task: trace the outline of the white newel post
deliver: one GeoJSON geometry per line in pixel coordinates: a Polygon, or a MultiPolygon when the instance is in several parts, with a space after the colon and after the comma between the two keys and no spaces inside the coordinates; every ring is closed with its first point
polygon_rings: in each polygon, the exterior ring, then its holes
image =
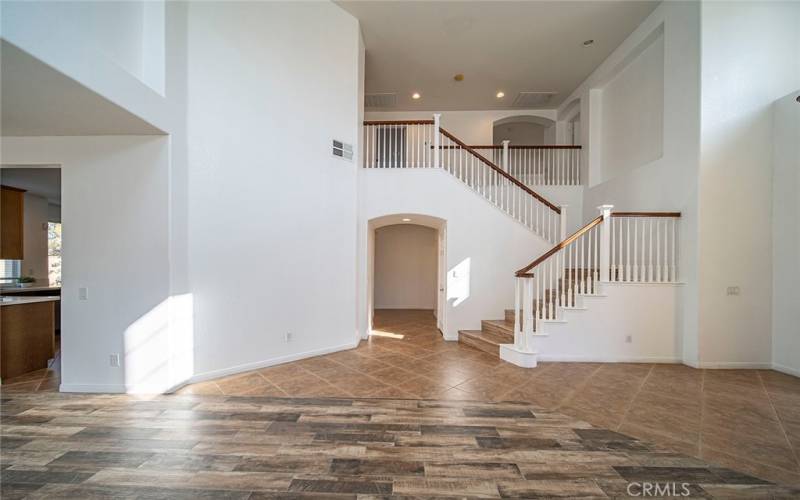
{"type": "Polygon", "coordinates": [[[503,140],[502,143],[503,147],[502,160],[502,167],[504,171],[509,172],[509,165],[508,167],[509,160],[509,146],[510,140],[503,140]]]}
{"type": "Polygon", "coordinates": [[[440,120],[441,114],[437,113],[433,115],[434,119],[434,132],[433,136],[434,142],[434,161],[433,168],[439,168],[440,166],[441,151],[440,144],[441,140],[440,133],[440,120]]]}
{"type": "Polygon", "coordinates": [[[611,236],[610,231],[611,211],[614,205],[602,205],[597,207],[603,217],[603,221],[600,225],[599,272],[600,281],[610,281],[610,276],[609,272],[610,264],[610,240],[611,236]]]}
{"type": "Polygon", "coordinates": [[[560,208],[561,212],[560,213],[560,237],[559,241],[565,241],[566,237],[567,209],[568,205],[561,205],[560,208]]]}
{"type": "Polygon", "coordinates": [[[523,326],[523,341],[521,346],[520,346],[523,351],[529,352],[533,350],[534,319],[533,318],[533,303],[534,299],[533,292],[533,278],[526,277],[524,280],[524,298],[523,309],[524,313],[523,326]]]}

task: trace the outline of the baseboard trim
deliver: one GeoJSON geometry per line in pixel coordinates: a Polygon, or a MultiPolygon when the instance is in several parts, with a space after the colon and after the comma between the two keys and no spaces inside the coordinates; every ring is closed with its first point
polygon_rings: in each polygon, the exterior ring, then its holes
{"type": "Polygon", "coordinates": [[[698,362],[696,368],[707,369],[772,369],[774,365],[770,362],[698,362]]]}
{"type": "Polygon", "coordinates": [[[645,363],[668,364],[683,364],[682,358],[660,357],[647,357],[603,356],[582,356],[560,355],[553,355],[539,354],[539,361],[546,362],[588,362],[611,363],[645,363]]]}
{"type": "Polygon", "coordinates": [[[122,384],[65,384],[61,383],[59,387],[59,392],[70,393],[115,393],[113,394],[122,393],[126,393],[126,387],[122,384]]]}
{"type": "Polygon", "coordinates": [[[312,357],[357,348],[360,338],[354,342],[308,351],[278,357],[266,360],[238,365],[233,367],[210,371],[194,375],[190,379],[180,386],[173,389],[173,392],[186,385],[201,382],[263,368],[312,357]]]}
{"type": "Polygon", "coordinates": [[[779,372],[797,377],[800,377],[800,369],[790,367],[777,363],[772,363],[772,369],[779,372]]]}

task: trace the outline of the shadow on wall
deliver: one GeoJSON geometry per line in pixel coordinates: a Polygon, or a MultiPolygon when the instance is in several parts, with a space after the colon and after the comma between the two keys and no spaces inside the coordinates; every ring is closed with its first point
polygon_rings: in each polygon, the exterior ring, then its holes
{"type": "Polygon", "coordinates": [[[122,361],[126,393],[160,393],[169,392],[190,380],[194,371],[193,304],[192,294],[184,294],[169,297],[133,322],[124,332],[124,357],[122,361]]]}

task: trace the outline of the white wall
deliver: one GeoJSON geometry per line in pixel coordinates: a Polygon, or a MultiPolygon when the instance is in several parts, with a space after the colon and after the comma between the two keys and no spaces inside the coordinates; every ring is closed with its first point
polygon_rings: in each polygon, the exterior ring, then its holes
{"type": "Polygon", "coordinates": [[[48,279],[48,232],[46,228],[48,220],[48,203],[46,199],[26,192],[24,198],[24,234],[23,239],[24,251],[21,270],[23,276],[32,276],[38,279],[44,280],[48,279]]]}
{"type": "Polygon", "coordinates": [[[379,309],[436,309],[437,273],[437,255],[438,239],[436,230],[428,227],[412,224],[396,224],[375,229],[374,254],[374,308],[379,309]]]}
{"type": "Polygon", "coordinates": [[[305,2],[289,3],[258,2],[226,3],[195,2],[189,5],[188,32],[188,150],[189,278],[195,306],[195,370],[199,379],[329,350],[355,346],[356,338],[356,162],[343,161],[330,155],[332,138],[358,145],[359,83],[359,26],[356,20],[332,3],[305,2]],[[292,332],[291,344],[284,341],[285,333],[292,332]]]}
{"type": "Polygon", "coordinates": [[[702,134],[699,181],[699,288],[700,355],[702,363],[712,366],[770,366],[773,349],[771,345],[772,293],[773,124],[772,103],[800,87],[800,2],[703,2],[702,7],[702,134]],[[726,296],[727,286],[740,286],[741,296],[726,296]]]}
{"type": "Polygon", "coordinates": [[[162,391],[168,387],[171,375],[188,377],[191,371],[180,373],[170,363],[171,349],[192,350],[180,338],[170,337],[169,318],[168,198],[169,142],[166,137],[87,137],[2,138],[2,163],[61,165],[63,242],[62,249],[62,390],[120,392],[153,384],[162,391]],[[121,354],[123,367],[110,367],[109,356],[114,353],[121,354]],[[88,301],[78,300],[79,287],[88,287],[88,301]]]}
{"type": "Polygon", "coordinates": [[[601,287],[601,296],[579,296],[577,306],[585,309],[561,310],[560,317],[563,321],[544,321],[540,329],[547,337],[536,337],[534,343],[540,354],[539,359],[543,361],[618,362],[640,362],[671,363],[680,362],[682,358],[680,333],[675,312],[679,304],[682,285],[630,283],[604,283],[601,287]]]}
{"type": "Polygon", "coordinates": [[[530,115],[555,120],[556,110],[490,110],[488,111],[399,111],[395,112],[387,111],[377,112],[368,110],[365,114],[365,120],[410,120],[433,119],[433,113],[441,113],[441,126],[468,145],[488,145],[493,144],[494,132],[494,121],[511,116],[530,115]]]}
{"type": "Polygon", "coordinates": [[[686,363],[696,363],[698,358],[697,280],[696,273],[698,245],[697,224],[697,196],[700,123],[700,8],[697,2],[663,2],[642,23],[576,90],[559,110],[559,120],[569,120],[579,112],[581,141],[583,146],[582,177],[588,183],[583,202],[583,220],[589,220],[596,216],[596,207],[606,203],[614,205],[615,211],[681,211],[680,279],[687,283],[681,290],[680,307],[676,308],[686,363]],[[608,180],[603,180],[601,174],[603,146],[602,113],[602,88],[619,74],[659,37],[663,37],[663,150],[660,158],[608,180]]]}
{"type": "Polygon", "coordinates": [[[800,135],[800,104],[796,100],[800,91],[795,91],[773,104],[773,135],[774,139],[772,187],[773,191],[772,208],[773,251],[772,256],[773,285],[772,290],[772,341],[773,365],[778,369],[800,376],[800,309],[800,286],[800,264],[797,259],[800,254],[800,144],[797,139],[800,135]]]}
{"type": "Polygon", "coordinates": [[[662,34],[654,40],[631,62],[602,89],[601,104],[602,147],[601,152],[601,179],[605,181],[661,158],[663,147],[664,84],[664,38],[662,34]]]}
{"type": "Polygon", "coordinates": [[[165,2],[161,0],[134,0],[122,2],[3,1],[0,7],[3,38],[85,86],[162,130],[168,130],[171,124],[169,100],[165,99],[165,2]]]}
{"type": "MultiPolygon", "coordinates": [[[[444,334],[446,339],[456,340],[461,329],[479,329],[481,319],[503,319],[504,309],[513,307],[514,272],[529,263],[552,246],[548,243],[476,194],[447,172],[433,169],[361,169],[359,175],[363,192],[362,221],[393,214],[418,214],[436,217],[445,220],[446,227],[447,305],[445,312],[446,328],[444,334]]],[[[360,266],[366,271],[369,261],[366,247],[360,250],[360,266]]],[[[368,224],[363,223],[358,230],[368,233],[368,224]]],[[[366,317],[369,311],[363,310],[359,313],[366,317]]]]}

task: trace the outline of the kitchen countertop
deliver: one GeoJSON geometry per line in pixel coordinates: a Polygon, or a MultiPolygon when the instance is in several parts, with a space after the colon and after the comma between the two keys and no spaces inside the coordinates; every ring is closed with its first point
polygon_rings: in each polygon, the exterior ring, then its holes
{"type": "Polygon", "coordinates": [[[13,285],[6,284],[0,285],[0,294],[13,294],[29,292],[48,291],[56,291],[61,289],[61,285],[52,285],[46,281],[41,282],[36,282],[28,287],[20,287],[13,285]]]}
{"type": "Polygon", "coordinates": [[[2,296],[0,299],[0,306],[4,307],[6,306],[19,305],[43,302],[57,301],[61,300],[59,296],[45,296],[23,297],[6,296],[2,296]]]}

